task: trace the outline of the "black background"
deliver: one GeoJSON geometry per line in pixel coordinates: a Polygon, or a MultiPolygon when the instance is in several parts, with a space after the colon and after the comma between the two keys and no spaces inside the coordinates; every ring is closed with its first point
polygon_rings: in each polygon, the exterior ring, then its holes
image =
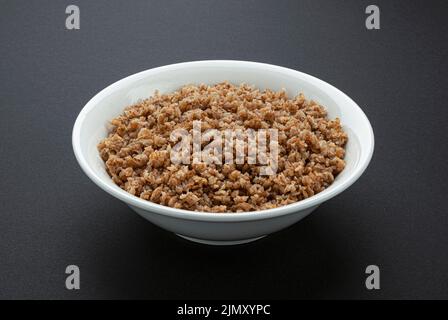
{"type": "Polygon", "coordinates": [[[0,1],[0,160],[0,298],[88,299],[93,298],[286,298],[356,298],[367,299],[390,298],[448,298],[448,216],[445,209],[447,169],[447,130],[448,10],[446,1],[209,1],[0,1]],[[231,247],[210,247],[187,242],[146,222],[125,205],[99,189],[83,174],[74,157],[71,145],[71,130],[77,115],[85,103],[99,90],[129,74],[165,64],[202,59],[235,59],[265,62],[293,68],[319,77],[344,91],[364,109],[374,128],[376,145],[372,163],[359,181],[344,193],[324,204],[310,216],[288,229],[251,244],[231,247]],[[75,264],[81,268],[81,291],[65,290],[65,266],[75,264]],[[381,290],[369,291],[364,287],[366,265],[377,264],[381,270],[381,290]],[[381,8],[381,30],[368,31],[365,27],[365,7],[375,3],[381,8]],[[65,30],[65,7],[70,4],[79,5],[81,12],[81,30],[65,30]]]}

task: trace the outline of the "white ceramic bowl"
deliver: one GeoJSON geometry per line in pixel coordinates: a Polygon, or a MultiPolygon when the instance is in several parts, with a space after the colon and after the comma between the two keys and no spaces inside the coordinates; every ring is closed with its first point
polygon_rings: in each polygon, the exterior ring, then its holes
{"type": "Polygon", "coordinates": [[[252,241],[289,226],[307,216],[322,203],[342,192],[357,180],[369,164],[374,148],[374,137],[372,128],[366,116],[357,104],[344,93],[327,83],[307,74],[286,68],[267,64],[241,61],[199,61],[169,65],[144,71],[125,78],[107,87],[92,98],[81,111],[74,125],[72,140],[75,155],[81,167],[90,179],[106,192],[123,201],[144,218],[161,227],[190,240],[210,244],[238,244],[252,241]],[[186,84],[199,83],[214,84],[226,80],[238,84],[243,82],[262,88],[278,89],[285,88],[290,97],[303,92],[308,99],[313,99],[326,107],[330,118],[339,117],[349,137],[346,149],[346,167],[337,177],[332,185],[322,192],[300,202],[273,209],[252,212],[223,214],[187,211],[159,205],[139,198],[128,193],[115,185],[105,170],[105,166],[97,150],[97,143],[107,135],[110,120],[121,113],[125,107],[151,95],[158,89],[161,93],[170,92],[186,84]]]}

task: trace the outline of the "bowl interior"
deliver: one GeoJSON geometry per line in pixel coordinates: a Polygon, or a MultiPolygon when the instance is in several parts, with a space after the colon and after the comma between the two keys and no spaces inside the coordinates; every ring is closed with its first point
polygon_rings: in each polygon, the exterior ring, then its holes
{"type": "Polygon", "coordinates": [[[79,139],[78,161],[82,157],[82,160],[101,181],[120,192],[125,192],[113,183],[105,170],[105,166],[97,150],[97,143],[106,136],[110,128],[109,121],[116,116],[122,113],[125,107],[150,96],[157,90],[164,93],[173,91],[187,84],[214,84],[226,80],[236,84],[245,83],[254,85],[260,89],[269,88],[275,90],[286,89],[288,96],[292,97],[303,91],[306,98],[315,100],[326,108],[330,118],[339,117],[349,137],[346,149],[346,168],[336,179],[332,185],[321,193],[326,193],[353,178],[354,171],[360,166],[366,166],[370,158],[373,147],[373,138],[370,124],[362,111],[353,101],[340,91],[332,86],[318,79],[303,73],[288,69],[264,64],[233,61],[203,61],[205,62],[185,63],[148,70],[134,75],[119,81],[108,87],[95,96],[85,107],[80,114],[74,131],[78,132],[79,137],[74,136],[74,140],[79,139]]]}

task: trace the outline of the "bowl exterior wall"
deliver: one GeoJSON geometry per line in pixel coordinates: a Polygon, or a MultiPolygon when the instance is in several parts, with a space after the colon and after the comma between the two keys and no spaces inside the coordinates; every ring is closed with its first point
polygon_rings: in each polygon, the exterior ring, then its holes
{"type": "Polygon", "coordinates": [[[261,237],[283,229],[299,221],[304,218],[317,208],[317,206],[313,207],[297,212],[290,214],[267,219],[248,221],[238,221],[220,222],[187,220],[176,218],[130,206],[136,212],[145,219],[162,228],[183,236],[204,240],[217,241],[237,241],[261,237]]]}

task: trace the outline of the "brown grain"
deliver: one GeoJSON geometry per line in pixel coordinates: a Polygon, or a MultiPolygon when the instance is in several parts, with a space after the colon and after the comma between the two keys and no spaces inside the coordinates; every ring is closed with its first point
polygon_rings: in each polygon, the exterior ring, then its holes
{"type": "Polygon", "coordinates": [[[262,91],[244,84],[237,86],[224,82],[213,86],[201,85],[188,85],[173,93],[163,94],[156,93],[151,97],[126,108],[124,113],[111,121],[113,127],[108,137],[99,143],[98,150],[106,165],[106,170],[116,184],[128,192],[143,199],[167,206],[197,211],[214,212],[240,212],[273,208],[293,203],[315,195],[330,185],[345,166],[344,158],[347,135],[342,129],[339,119],[329,120],[325,109],[316,102],[306,100],[302,93],[290,100],[284,91],[275,92],[268,89],[262,91]],[[175,143],[170,141],[170,135],[173,130],[183,128],[191,132],[194,120],[202,120],[202,131],[211,128],[220,130],[231,129],[265,129],[274,128],[278,130],[279,155],[277,173],[270,176],[259,175],[259,166],[246,164],[204,164],[174,165],[170,159],[170,152],[175,143]]]}

